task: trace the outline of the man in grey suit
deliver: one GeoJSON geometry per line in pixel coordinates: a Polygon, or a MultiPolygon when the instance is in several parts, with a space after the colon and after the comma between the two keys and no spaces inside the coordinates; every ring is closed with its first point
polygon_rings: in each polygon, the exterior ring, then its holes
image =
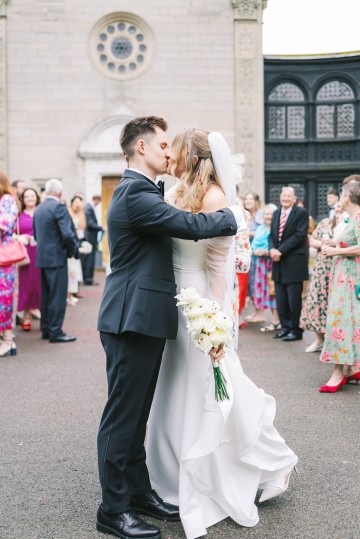
{"type": "Polygon", "coordinates": [[[42,338],[54,343],[74,342],[77,338],[65,334],[62,329],[63,320],[65,315],[68,283],[67,257],[78,256],[78,241],[74,225],[66,206],[60,202],[63,189],[62,183],[56,179],[52,179],[47,182],[45,187],[46,197],[45,201],[37,207],[33,217],[34,235],[37,242],[37,257],[36,261],[37,267],[41,269],[41,322],[42,338]]]}
{"type": "Polygon", "coordinates": [[[146,524],[137,514],[145,514],[158,519],[179,520],[178,508],[163,501],[151,487],[145,460],[144,440],[146,425],[156,385],[162,355],[166,339],[176,339],[178,316],[175,298],[176,288],[173,269],[171,237],[193,240],[218,236],[234,235],[238,227],[234,213],[244,229],[246,225],[241,208],[226,209],[210,214],[194,214],[182,211],[166,204],[155,182],[156,176],[167,173],[169,154],[165,120],[154,116],[132,120],[123,129],[120,141],[129,166],[114,192],[108,211],[107,226],[110,252],[111,272],[107,277],[99,314],[98,328],[107,358],[108,398],[101,421],[98,437],[99,472],[102,491],[102,503],[97,514],[97,530],[125,539],[160,539],[160,528],[146,524]]]}

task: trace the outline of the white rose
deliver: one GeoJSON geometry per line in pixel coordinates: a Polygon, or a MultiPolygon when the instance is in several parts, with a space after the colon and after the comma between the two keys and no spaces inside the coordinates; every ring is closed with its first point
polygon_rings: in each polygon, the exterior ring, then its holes
{"type": "Polygon", "coordinates": [[[216,325],[219,329],[226,330],[231,328],[233,324],[229,316],[228,316],[222,312],[217,312],[214,316],[214,318],[216,325]]]}
{"type": "Polygon", "coordinates": [[[210,307],[210,301],[206,299],[202,298],[201,297],[201,301],[192,302],[187,305],[184,309],[184,316],[189,317],[201,317],[208,314],[212,314],[210,307]]]}
{"type": "Polygon", "coordinates": [[[203,328],[206,321],[205,321],[204,317],[196,317],[194,318],[189,318],[187,321],[186,326],[188,330],[189,331],[193,333],[194,332],[200,333],[203,328]]]}
{"type": "Polygon", "coordinates": [[[203,317],[203,328],[205,332],[209,334],[214,332],[217,328],[217,325],[213,314],[208,314],[203,317]]]}
{"type": "Polygon", "coordinates": [[[209,310],[211,313],[215,313],[219,311],[220,309],[220,308],[219,304],[215,301],[209,301],[209,310]]]}
{"type": "Polygon", "coordinates": [[[194,342],[195,347],[203,352],[203,353],[208,354],[213,346],[210,336],[203,334],[201,334],[194,342]]]}
{"type": "Polygon", "coordinates": [[[212,342],[215,347],[228,342],[229,336],[228,332],[221,329],[217,329],[217,330],[212,333],[211,332],[210,338],[212,342]]]}
{"type": "Polygon", "coordinates": [[[190,303],[195,303],[199,300],[201,299],[200,293],[199,295],[194,287],[189,287],[187,288],[182,288],[180,294],[179,294],[174,297],[178,300],[177,305],[186,305],[190,303]]]}

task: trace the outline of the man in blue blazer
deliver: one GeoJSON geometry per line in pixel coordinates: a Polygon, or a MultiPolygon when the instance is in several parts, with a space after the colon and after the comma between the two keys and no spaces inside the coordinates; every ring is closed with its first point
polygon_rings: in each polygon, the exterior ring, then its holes
{"type": "Polygon", "coordinates": [[[56,179],[52,179],[47,182],[45,187],[46,197],[45,201],[37,207],[33,217],[34,235],[37,242],[37,255],[36,264],[41,270],[41,322],[42,338],[54,343],[63,343],[73,341],[77,338],[65,334],[62,329],[65,314],[68,284],[67,258],[78,255],[78,241],[74,225],[66,206],[60,202],[63,187],[61,182],[56,179]]]}
{"type": "Polygon", "coordinates": [[[132,539],[138,538],[159,539],[161,535],[160,528],[146,524],[137,514],[146,514],[158,519],[179,520],[178,508],[163,501],[152,489],[146,464],[144,442],[146,425],[155,389],[162,355],[166,339],[176,339],[178,316],[175,298],[176,288],[173,269],[171,237],[196,240],[209,237],[234,235],[238,227],[234,213],[242,227],[246,226],[241,208],[226,209],[210,214],[194,214],[182,211],[166,204],[155,182],[156,176],[167,173],[169,150],[166,134],[167,124],[162,118],[152,117],[132,119],[123,129],[120,142],[129,166],[115,190],[108,209],[107,224],[111,266],[111,272],[107,277],[99,314],[98,328],[107,358],[108,398],[101,420],[98,437],[99,472],[102,491],[102,503],[97,514],[97,530],[106,533],[111,533],[121,538],[132,539]]]}

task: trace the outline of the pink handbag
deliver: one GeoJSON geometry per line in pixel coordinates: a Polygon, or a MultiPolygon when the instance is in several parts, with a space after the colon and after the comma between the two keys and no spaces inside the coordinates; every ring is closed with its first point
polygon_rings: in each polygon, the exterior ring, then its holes
{"type": "Polygon", "coordinates": [[[21,243],[16,240],[10,243],[0,245],[0,266],[8,266],[19,262],[24,260],[28,258],[27,248],[21,243]]]}

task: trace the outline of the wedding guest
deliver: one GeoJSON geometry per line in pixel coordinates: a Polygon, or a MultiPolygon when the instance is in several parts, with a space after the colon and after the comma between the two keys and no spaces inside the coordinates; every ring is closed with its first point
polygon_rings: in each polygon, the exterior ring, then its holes
{"type": "Polygon", "coordinates": [[[93,247],[92,252],[86,255],[81,255],[82,266],[84,282],[85,285],[97,285],[98,283],[94,282],[95,260],[98,237],[98,232],[105,232],[104,228],[98,224],[97,218],[95,213],[95,209],[101,202],[101,195],[94,195],[92,198],[92,203],[86,204],[85,209],[86,226],[85,233],[85,238],[93,247]]]}
{"type": "MultiPolygon", "coordinates": [[[[13,313],[15,269],[15,263],[8,266],[0,266],[0,333],[2,333],[3,339],[0,345],[0,357],[16,354],[16,347],[13,338],[12,329],[13,331],[12,313],[13,313]]],[[[1,246],[6,245],[14,241],[13,236],[16,221],[19,211],[17,200],[12,187],[6,175],[0,171],[0,234],[1,246]]]]}
{"type": "Polygon", "coordinates": [[[359,280],[360,270],[360,182],[349,182],[343,187],[340,199],[340,207],[349,214],[349,221],[342,235],[339,239],[339,247],[332,247],[326,244],[322,248],[322,253],[332,259],[329,287],[328,308],[324,344],[320,360],[325,363],[330,363],[334,365],[334,369],[328,382],[320,388],[320,392],[335,393],[345,384],[353,380],[360,381],[360,284],[359,280]]]}
{"type": "Polygon", "coordinates": [[[359,174],[355,174],[345,177],[342,183],[343,185],[344,186],[351,182],[356,182],[360,183],[360,175],[359,174]]]}
{"type": "MultiPolygon", "coordinates": [[[[254,235],[256,230],[263,222],[263,212],[260,208],[261,203],[260,198],[258,194],[254,192],[247,192],[244,197],[244,207],[250,214],[250,220],[248,225],[249,229],[250,243],[252,243],[254,235]]],[[[248,295],[253,303],[254,297],[255,268],[255,260],[253,256],[252,259],[248,279],[248,284],[247,297],[248,295]]],[[[245,318],[245,321],[250,322],[258,322],[258,319],[253,320],[254,315],[250,315],[245,318]]]]}
{"type": "MultiPolygon", "coordinates": [[[[238,294],[238,325],[239,329],[245,329],[247,325],[245,320],[242,315],[242,313],[246,305],[247,292],[248,288],[248,279],[251,261],[251,252],[249,230],[247,229],[240,232],[235,236],[236,250],[235,262],[238,294]]],[[[236,198],[235,200],[236,204],[242,207],[245,213],[247,224],[250,222],[250,213],[244,209],[244,200],[240,193],[241,191],[241,183],[236,183],[236,198]]]]}
{"type": "Polygon", "coordinates": [[[276,302],[282,330],[273,337],[284,340],[284,342],[302,340],[303,332],[299,325],[302,303],[303,280],[308,280],[308,255],[307,246],[308,214],[307,210],[296,205],[296,196],[293,187],[283,187],[280,196],[281,208],[275,211],[272,220],[269,240],[270,256],[273,262],[272,274],[275,285],[276,302]]]}
{"type": "MultiPolygon", "coordinates": [[[[82,267],[81,264],[80,259],[72,257],[68,259],[68,296],[67,303],[72,306],[75,306],[78,301],[79,293],[79,283],[83,281],[82,267]]],[[[71,199],[69,210],[70,215],[74,224],[75,230],[80,243],[84,239],[85,235],[86,222],[84,208],[83,200],[80,196],[76,195],[71,199]]]]}
{"type": "Polygon", "coordinates": [[[33,224],[34,228],[34,236],[38,244],[37,253],[37,267],[41,269],[41,321],[42,339],[48,339],[52,343],[64,343],[73,341],[77,338],[65,334],[62,329],[63,320],[65,315],[68,283],[67,258],[78,254],[78,241],[73,223],[66,207],[60,202],[63,189],[62,183],[56,179],[47,180],[45,189],[46,193],[46,200],[38,206],[34,214],[33,224]]]}
{"type": "Polygon", "coordinates": [[[328,215],[329,219],[332,219],[335,215],[335,213],[336,207],[339,201],[339,193],[335,190],[337,189],[329,189],[327,192],[327,204],[329,208],[329,212],[328,215]]]}
{"type": "Polygon", "coordinates": [[[16,180],[12,182],[12,186],[14,194],[19,200],[20,198],[26,187],[26,183],[22,180],[16,180]]]}
{"type": "MultiPolygon", "coordinates": [[[[315,222],[312,216],[310,214],[309,217],[309,222],[307,238],[308,257],[310,261],[310,237],[313,232],[315,229],[315,222]]],[[[303,299],[305,299],[307,294],[308,281],[307,280],[303,282],[302,300],[303,299]]],[[[307,206],[306,206],[304,201],[300,199],[297,199],[296,204],[298,206],[307,209],[307,206]]]]}
{"type": "MultiPolygon", "coordinates": [[[[250,268],[252,251],[250,246],[249,233],[248,229],[237,232],[235,236],[235,266],[237,282],[238,308],[238,317],[237,324],[240,329],[246,329],[246,323],[241,314],[246,304],[246,300],[248,280],[248,273],[250,268]]],[[[244,212],[247,223],[250,217],[248,212],[244,212]]]]}
{"type": "Polygon", "coordinates": [[[304,351],[308,353],[321,351],[323,345],[326,323],[328,299],[328,292],[331,262],[331,258],[324,255],[321,250],[322,246],[327,244],[328,241],[333,239],[334,235],[334,231],[337,221],[336,216],[342,210],[337,210],[337,213],[333,219],[326,218],[320,221],[313,233],[310,239],[310,247],[317,250],[314,262],[309,290],[305,303],[302,309],[300,327],[315,333],[315,340],[304,351]]]}
{"type": "Polygon", "coordinates": [[[264,314],[264,309],[270,309],[272,314],[272,319],[271,323],[261,329],[265,331],[273,331],[280,330],[280,324],[276,307],[275,291],[274,284],[271,278],[272,266],[272,262],[269,253],[269,240],[270,230],[273,214],[277,207],[273,204],[269,204],[264,207],[263,219],[264,217],[264,223],[258,227],[253,238],[252,247],[255,263],[254,305],[255,311],[252,321],[257,322],[265,321],[264,314]]]}
{"type": "Polygon", "coordinates": [[[34,238],[33,225],[33,217],[35,209],[40,203],[40,197],[34,188],[26,188],[20,197],[21,207],[21,213],[18,220],[19,228],[19,232],[21,239],[26,246],[30,262],[29,264],[18,267],[19,277],[19,283],[18,312],[23,312],[23,317],[21,326],[24,331],[31,331],[31,312],[40,309],[41,293],[41,276],[40,271],[36,266],[36,258],[37,246],[34,238]]]}

